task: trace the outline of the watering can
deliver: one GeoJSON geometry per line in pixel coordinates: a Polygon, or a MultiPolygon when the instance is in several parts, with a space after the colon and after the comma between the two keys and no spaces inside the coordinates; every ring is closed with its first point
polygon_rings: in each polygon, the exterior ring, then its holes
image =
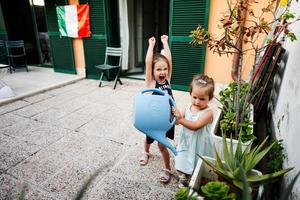
{"type": "Polygon", "coordinates": [[[175,106],[175,103],[171,96],[165,92],[159,89],[153,88],[143,90],[135,96],[134,103],[134,125],[138,130],[167,147],[177,156],[177,152],[174,146],[170,143],[166,137],[166,132],[174,125],[176,121],[175,117],[172,118],[171,111],[171,106],[175,106]],[[159,95],[154,95],[144,94],[147,92],[154,92],[159,95]]]}

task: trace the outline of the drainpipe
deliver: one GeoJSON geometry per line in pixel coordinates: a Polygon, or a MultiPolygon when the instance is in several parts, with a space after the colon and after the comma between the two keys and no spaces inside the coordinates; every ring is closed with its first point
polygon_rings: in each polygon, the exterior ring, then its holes
{"type": "MultiPolygon", "coordinates": [[[[247,7],[246,7],[239,13],[241,16],[242,21],[239,22],[239,31],[240,35],[236,43],[237,48],[241,50],[242,50],[243,38],[242,39],[243,33],[244,30],[240,27],[244,27],[246,19],[247,9],[247,7]]],[[[236,51],[233,56],[232,65],[231,75],[233,80],[236,81],[238,80],[238,71],[240,64],[240,62],[241,52],[236,51]]],[[[243,2],[243,0],[240,0],[240,4],[244,3],[243,2]]],[[[247,3],[246,5],[248,5],[247,3]]]]}

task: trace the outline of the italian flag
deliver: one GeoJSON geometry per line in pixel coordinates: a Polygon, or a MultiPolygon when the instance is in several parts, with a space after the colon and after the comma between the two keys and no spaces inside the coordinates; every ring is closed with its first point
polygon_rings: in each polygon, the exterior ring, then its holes
{"type": "Polygon", "coordinates": [[[58,22],[59,30],[61,36],[74,37],[72,38],[90,37],[90,29],[89,8],[89,4],[84,4],[82,5],[77,5],[57,6],[56,9],[58,22]]]}

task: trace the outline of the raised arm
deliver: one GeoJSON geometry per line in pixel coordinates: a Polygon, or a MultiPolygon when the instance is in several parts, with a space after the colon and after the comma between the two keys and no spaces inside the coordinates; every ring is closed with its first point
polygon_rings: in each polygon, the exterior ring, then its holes
{"type": "Polygon", "coordinates": [[[153,56],[153,51],[155,44],[156,41],[154,37],[150,37],[152,38],[149,38],[148,42],[149,44],[145,60],[146,70],[146,74],[145,83],[147,88],[151,87],[151,84],[153,80],[152,68],[153,56]]]}
{"type": "Polygon", "coordinates": [[[168,75],[168,80],[171,80],[172,72],[172,58],[171,53],[168,42],[168,37],[167,35],[163,35],[162,34],[161,39],[163,46],[164,50],[163,51],[163,55],[167,58],[170,65],[170,67],[168,75]]]}

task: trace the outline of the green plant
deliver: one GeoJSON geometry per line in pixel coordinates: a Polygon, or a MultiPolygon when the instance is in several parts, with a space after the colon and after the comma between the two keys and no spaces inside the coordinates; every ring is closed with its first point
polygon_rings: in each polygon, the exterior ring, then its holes
{"type": "MultiPolygon", "coordinates": [[[[219,92],[220,98],[220,102],[222,103],[223,107],[222,106],[222,111],[226,113],[227,112],[235,112],[236,106],[237,85],[237,81],[233,81],[224,89],[219,92]]],[[[240,92],[239,105],[241,109],[244,106],[245,100],[246,95],[249,90],[249,84],[247,83],[242,83],[240,92]]],[[[246,106],[248,113],[250,112],[249,108],[249,104],[246,106]]]]}
{"type": "Polygon", "coordinates": [[[269,151],[275,143],[274,142],[268,146],[263,149],[263,147],[267,141],[267,137],[260,145],[254,147],[249,151],[249,146],[243,150],[241,146],[241,140],[240,136],[239,138],[237,146],[235,153],[233,150],[233,146],[232,137],[231,139],[229,149],[226,143],[226,138],[223,133],[222,139],[223,145],[222,143],[223,149],[224,161],[221,161],[220,157],[216,150],[216,161],[217,162],[213,163],[200,156],[202,160],[214,170],[218,175],[223,177],[226,180],[238,188],[242,190],[243,189],[242,180],[242,169],[244,170],[247,177],[247,181],[250,187],[255,187],[269,182],[283,175],[294,168],[289,168],[280,170],[280,171],[269,174],[261,175],[254,175],[251,173],[254,168],[269,151]]]}
{"type": "Polygon", "coordinates": [[[196,192],[194,192],[190,194],[190,189],[188,187],[184,187],[182,188],[181,188],[176,191],[175,198],[177,200],[196,200],[200,197],[199,196],[196,192]]]}
{"type": "Polygon", "coordinates": [[[218,181],[211,181],[209,182],[203,186],[201,186],[201,190],[205,198],[206,198],[209,200],[234,200],[236,199],[236,195],[233,193],[229,193],[230,188],[229,187],[226,183],[218,181]]]}
{"type": "Polygon", "coordinates": [[[185,187],[178,189],[176,192],[175,196],[176,200],[186,200],[188,197],[189,192],[189,188],[188,187],[185,187]]]}
{"type": "Polygon", "coordinates": [[[273,140],[274,144],[268,155],[267,170],[268,173],[274,172],[278,171],[282,169],[282,164],[285,158],[285,155],[283,151],[284,149],[282,142],[284,140],[273,140]]]}
{"type": "Polygon", "coordinates": [[[231,134],[237,132],[234,130],[238,129],[238,135],[234,134],[234,139],[238,139],[239,134],[243,143],[252,140],[256,139],[253,133],[253,127],[254,123],[250,117],[249,113],[251,112],[250,104],[245,101],[246,95],[249,90],[249,84],[244,82],[241,86],[239,101],[240,111],[245,106],[245,111],[239,115],[244,117],[239,119],[239,126],[237,125],[235,108],[236,110],[237,82],[235,81],[230,83],[228,87],[220,91],[219,96],[220,94],[220,101],[222,105],[222,118],[220,121],[220,128],[222,133],[226,134],[227,137],[230,137],[231,134]],[[247,106],[243,105],[247,103],[247,106]]]}

